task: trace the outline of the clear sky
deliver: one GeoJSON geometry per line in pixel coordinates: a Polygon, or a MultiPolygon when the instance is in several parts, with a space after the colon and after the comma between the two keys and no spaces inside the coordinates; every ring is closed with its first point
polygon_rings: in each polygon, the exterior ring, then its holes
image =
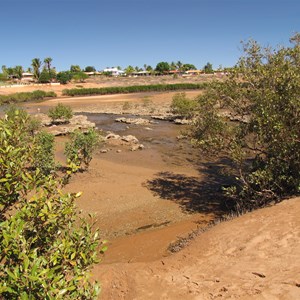
{"type": "Polygon", "coordinates": [[[0,0],[1,31],[0,44],[0,66],[12,67],[21,64],[25,69],[30,66],[32,58],[38,57],[42,60],[46,57],[53,57],[53,64],[57,70],[67,70],[73,64],[78,64],[82,68],[91,65],[100,70],[108,66],[120,66],[124,68],[130,65],[142,67],[146,64],[154,66],[161,61],[178,61],[195,64],[197,68],[201,68],[208,62],[212,63],[214,68],[234,65],[241,54],[240,41],[252,38],[266,46],[286,45],[291,35],[300,30],[300,0],[0,0]]]}

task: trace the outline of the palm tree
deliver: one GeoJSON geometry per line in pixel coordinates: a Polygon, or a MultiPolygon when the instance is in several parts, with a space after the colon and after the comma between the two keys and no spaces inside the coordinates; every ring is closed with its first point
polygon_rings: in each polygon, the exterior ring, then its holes
{"type": "Polygon", "coordinates": [[[53,59],[50,57],[48,57],[44,59],[44,62],[47,67],[47,69],[50,76],[51,68],[51,63],[53,59]]]}
{"type": "Polygon", "coordinates": [[[181,71],[183,65],[181,61],[178,61],[177,64],[178,70],[181,71]]]}
{"type": "Polygon", "coordinates": [[[22,66],[18,65],[19,66],[15,66],[14,71],[15,74],[13,75],[18,76],[16,77],[20,80],[22,79],[22,75],[24,71],[22,66]]]}
{"type": "Polygon", "coordinates": [[[36,58],[32,59],[32,64],[34,77],[38,80],[40,75],[40,68],[42,63],[40,59],[39,58],[36,58]]]}

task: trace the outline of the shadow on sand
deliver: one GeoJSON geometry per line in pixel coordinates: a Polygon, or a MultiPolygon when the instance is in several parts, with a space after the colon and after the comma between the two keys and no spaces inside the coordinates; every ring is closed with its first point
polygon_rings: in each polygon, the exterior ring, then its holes
{"type": "Polygon", "coordinates": [[[199,212],[206,213],[213,213],[217,215],[222,215],[226,210],[224,203],[225,198],[221,187],[230,185],[234,182],[232,177],[230,177],[224,173],[224,169],[229,166],[229,161],[224,159],[217,162],[211,163],[201,163],[199,169],[200,177],[192,177],[182,174],[176,174],[172,172],[161,172],[156,174],[157,178],[148,181],[143,185],[156,195],[163,199],[173,201],[180,205],[184,212],[191,213],[199,212]]]}

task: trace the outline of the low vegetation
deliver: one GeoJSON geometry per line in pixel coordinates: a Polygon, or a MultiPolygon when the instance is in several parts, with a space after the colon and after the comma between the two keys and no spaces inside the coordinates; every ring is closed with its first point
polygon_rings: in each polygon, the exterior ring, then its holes
{"type": "Polygon", "coordinates": [[[70,141],[66,143],[65,152],[69,164],[75,165],[78,169],[84,166],[86,170],[89,165],[92,158],[93,153],[95,150],[100,140],[100,138],[96,131],[91,128],[87,133],[83,133],[79,130],[72,133],[70,141]]]}
{"type": "Polygon", "coordinates": [[[59,103],[59,104],[52,108],[48,110],[48,115],[52,120],[54,122],[60,121],[67,122],[72,118],[73,114],[71,107],[64,105],[61,103],[59,103]]]}
{"type": "Polygon", "coordinates": [[[193,99],[188,98],[185,93],[178,93],[173,96],[173,97],[171,105],[171,112],[176,115],[178,115],[185,118],[191,118],[195,113],[197,102],[193,99]]]}
{"type": "MultiPolygon", "coordinates": [[[[77,211],[74,202],[76,198],[80,197],[80,193],[65,193],[61,191],[63,179],[53,173],[54,169],[53,137],[46,133],[33,134],[31,117],[26,112],[11,108],[4,119],[0,119],[0,262],[0,299],[96,299],[99,292],[99,287],[97,283],[91,283],[89,279],[89,272],[93,264],[98,262],[97,253],[101,251],[99,233],[93,229],[93,223],[82,218],[77,211]]],[[[85,149],[88,154],[87,163],[91,158],[91,151],[85,149]]],[[[102,251],[106,251],[106,247],[102,247],[102,251]]]]}
{"type": "Polygon", "coordinates": [[[231,70],[226,81],[212,83],[204,94],[198,98],[197,115],[197,122],[194,128],[194,138],[197,145],[205,152],[226,155],[233,161],[233,173],[236,177],[237,184],[225,189],[226,195],[237,211],[249,210],[264,206],[274,201],[279,201],[285,197],[299,194],[300,190],[300,53],[300,35],[296,34],[291,39],[292,46],[275,49],[264,48],[254,41],[244,44],[245,55],[240,59],[235,69],[231,70]]]}
{"type": "Polygon", "coordinates": [[[166,91],[187,90],[204,89],[207,85],[207,83],[196,84],[190,83],[185,83],[181,84],[168,84],[146,85],[133,86],[121,87],[115,87],[93,88],[69,89],[63,90],[63,95],[70,96],[95,95],[102,95],[113,94],[130,93],[147,92],[162,91],[166,91]]]}
{"type": "Polygon", "coordinates": [[[52,91],[47,92],[40,90],[35,90],[37,91],[29,92],[24,92],[16,93],[8,95],[0,95],[0,105],[7,104],[18,103],[25,102],[42,100],[46,98],[54,97],[58,96],[52,91]]]}

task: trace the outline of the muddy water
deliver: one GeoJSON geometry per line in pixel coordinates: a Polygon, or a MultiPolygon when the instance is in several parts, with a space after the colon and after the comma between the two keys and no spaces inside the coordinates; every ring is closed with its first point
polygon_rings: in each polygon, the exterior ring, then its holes
{"type": "MultiPolygon", "coordinates": [[[[168,121],[156,120],[152,120],[151,117],[141,117],[153,121],[153,124],[143,125],[126,124],[114,121],[118,118],[125,116],[123,115],[104,114],[94,113],[85,113],[89,120],[95,123],[97,128],[105,132],[112,132],[122,136],[127,135],[133,135],[138,138],[139,142],[144,145],[145,149],[150,149],[154,152],[156,152],[162,156],[163,160],[167,163],[178,165],[197,165],[199,158],[199,151],[192,146],[189,139],[179,139],[177,138],[189,130],[188,126],[182,125],[177,125],[168,121]]],[[[138,116],[126,115],[125,118],[139,118],[138,116]]]]}

